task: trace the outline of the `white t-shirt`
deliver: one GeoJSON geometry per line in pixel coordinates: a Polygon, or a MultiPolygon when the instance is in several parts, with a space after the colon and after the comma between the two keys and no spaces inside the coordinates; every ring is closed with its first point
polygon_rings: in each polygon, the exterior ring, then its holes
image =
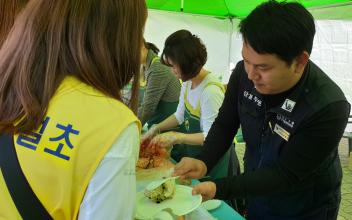
{"type": "Polygon", "coordinates": [[[182,83],[181,91],[180,95],[179,102],[176,112],[174,114],[179,124],[182,124],[184,121],[184,115],[185,107],[184,100],[185,90],[188,89],[188,94],[187,98],[192,107],[196,108],[197,106],[200,99],[200,106],[201,110],[200,123],[201,130],[203,131],[204,139],[207,135],[209,130],[210,130],[211,126],[218,114],[219,109],[221,106],[224,98],[224,94],[218,86],[214,85],[210,85],[205,88],[206,85],[210,82],[216,82],[221,83],[216,77],[211,74],[208,74],[199,85],[195,89],[191,89],[192,82],[190,80],[182,83]]]}
{"type": "Polygon", "coordinates": [[[140,136],[138,127],[136,123],[131,123],[120,135],[115,141],[100,163],[94,175],[90,181],[82,202],[80,208],[78,219],[81,220],[95,220],[99,219],[110,220],[121,220],[119,219],[129,220],[134,219],[134,212],[136,192],[136,181],[135,168],[139,154],[140,136]]]}

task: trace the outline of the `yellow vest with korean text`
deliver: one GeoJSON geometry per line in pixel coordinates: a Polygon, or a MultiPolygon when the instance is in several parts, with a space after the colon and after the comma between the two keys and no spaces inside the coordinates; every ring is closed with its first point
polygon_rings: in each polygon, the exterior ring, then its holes
{"type": "MultiPolygon", "coordinates": [[[[88,184],[100,162],[121,133],[130,123],[137,122],[140,129],[140,123],[134,114],[122,103],[103,94],[73,77],[69,76],[64,79],[50,102],[46,116],[41,126],[33,133],[26,135],[15,135],[14,140],[16,151],[23,171],[34,192],[53,218],[63,220],[76,219],[88,184]]],[[[0,220],[5,220],[21,219],[8,191],[1,172],[0,173],[0,220]]]]}

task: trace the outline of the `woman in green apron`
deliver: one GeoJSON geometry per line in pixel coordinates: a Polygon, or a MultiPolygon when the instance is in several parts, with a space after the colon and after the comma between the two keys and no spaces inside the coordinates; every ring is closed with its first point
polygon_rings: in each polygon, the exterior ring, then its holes
{"type": "MultiPolygon", "coordinates": [[[[217,115],[224,97],[224,87],[215,76],[203,68],[207,58],[207,52],[205,46],[199,38],[186,30],[179,30],[169,36],[166,41],[162,55],[162,62],[171,67],[175,75],[183,81],[181,91],[179,102],[176,112],[165,120],[155,125],[143,136],[142,141],[151,140],[151,145],[156,145],[167,148],[173,146],[171,152],[171,156],[177,163],[183,157],[196,157],[200,154],[205,137],[217,115]],[[179,131],[171,131],[158,134],[159,133],[173,128],[179,126],[179,131]]],[[[225,177],[229,175],[230,157],[234,153],[232,149],[218,162],[216,167],[208,173],[213,178],[225,177]]]]}
{"type": "Polygon", "coordinates": [[[144,79],[140,91],[140,96],[141,104],[138,110],[138,116],[143,125],[147,123],[149,129],[154,124],[159,123],[175,112],[177,108],[181,85],[179,81],[168,66],[162,64],[159,57],[157,56],[159,49],[154,44],[144,41],[144,45],[142,48],[141,59],[143,75],[140,77],[144,79]]]}

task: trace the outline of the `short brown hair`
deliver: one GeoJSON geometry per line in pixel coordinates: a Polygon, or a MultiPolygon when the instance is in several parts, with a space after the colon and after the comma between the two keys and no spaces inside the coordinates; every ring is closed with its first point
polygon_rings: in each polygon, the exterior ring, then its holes
{"type": "Polygon", "coordinates": [[[134,82],[132,96],[134,111],[137,107],[140,58],[140,52],[143,40],[143,31],[147,13],[145,0],[31,0],[16,20],[12,31],[4,43],[0,53],[0,131],[5,131],[13,133],[30,131],[39,127],[45,115],[51,98],[63,79],[67,75],[73,75],[85,83],[92,86],[108,96],[121,101],[121,89],[134,77],[134,82]]]}
{"type": "Polygon", "coordinates": [[[169,59],[174,63],[178,65],[181,71],[181,76],[183,81],[186,81],[197,76],[200,71],[205,64],[207,60],[207,51],[205,46],[199,37],[193,34],[187,30],[178,30],[172,34],[166,39],[163,51],[161,56],[161,60],[163,64],[170,66],[169,59]]]}

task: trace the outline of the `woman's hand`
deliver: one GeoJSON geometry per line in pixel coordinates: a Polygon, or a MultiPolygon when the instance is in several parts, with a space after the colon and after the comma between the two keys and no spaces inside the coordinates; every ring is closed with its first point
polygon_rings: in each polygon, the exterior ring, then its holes
{"type": "Polygon", "coordinates": [[[159,129],[157,124],[155,124],[142,136],[141,140],[141,144],[144,145],[149,145],[149,143],[148,142],[154,137],[160,133],[160,129],[159,129]]]}
{"type": "Polygon", "coordinates": [[[182,143],[182,137],[183,133],[175,132],[166,132],[156,136],[151,140],[150,145],[155,145],[162,148],[169,148],[173,146],[174,144],[178,144],[182,143]]]}

